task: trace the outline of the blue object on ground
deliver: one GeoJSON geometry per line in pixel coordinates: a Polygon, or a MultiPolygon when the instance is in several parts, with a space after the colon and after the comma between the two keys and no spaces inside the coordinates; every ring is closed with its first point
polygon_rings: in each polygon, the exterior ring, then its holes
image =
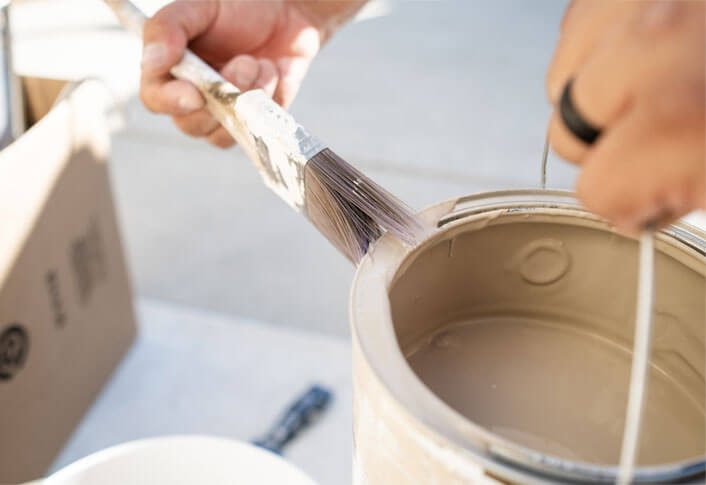
{"type": "Polygon", "coordinates": [[[276,423],[263,438],[251,441],[252,443],[277,454],[282,454],[284,447],[290,442],[303,430],[311,425],[329,405],[332,395],[331,391],[319,385],[313,385],[293,403],[286,410],[276,423]]]}

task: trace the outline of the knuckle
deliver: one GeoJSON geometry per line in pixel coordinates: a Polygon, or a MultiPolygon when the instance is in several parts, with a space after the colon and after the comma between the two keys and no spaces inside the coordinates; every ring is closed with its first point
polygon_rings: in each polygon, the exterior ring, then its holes
{"type": "Polygon", "coordinates": [[[260,59],[261,68],[261,72],[265,72],[269,74],[275,72],[276,68],[274,62],[267,58],[264,58],[260,59]]]}
{"type": "Polygon", "coordinates": [[[661,122],[670,124],[687,125],[694,127],[702,134],[703,128],[706,124],[706,94],[704,87],[706,81],[702,75],[695,79],[691,76],[669,72],[665,77],[664,81],[655,83],[652,87],[641,94],[640,99],[651,118],[661,122]]]}
{"type": "Polygon", "coordinates": [[[637,13],[637,27],[638,34],[642,37],[650,39],[660,38],[666,35],[673,35],[680,31],[685,19],[685,8],[684,2],[657,0],[652,0],[642,3],[637,13]]]}
{"type": "Polygon", "coordinates": [[[173,9],[181,8],[175,4],[169,4],[161,9],[145,22],[143,29],[143,44],[158,42],[169,46],[173,49],[180,49],[184,47],[186,41],[182,26],[174,19],[179,17],[179,15],[174,15],[173,9]]]}

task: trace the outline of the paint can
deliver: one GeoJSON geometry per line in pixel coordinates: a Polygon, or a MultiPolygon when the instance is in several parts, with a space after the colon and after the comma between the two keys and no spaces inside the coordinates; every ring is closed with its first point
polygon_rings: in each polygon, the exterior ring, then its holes
{"type": "MultiPolygon", "coordinates": [[[[615,482],[617,472],[632,354],[637,266],[637,241],[615,232],[606,222],[582,209],[570,192],[521,190],[481,194],[439,204],[421,212],[439,230],[411,252],[384,236],[360,264],[352,287],[350,313],[353,338],[354,411],[354,484],[615,482]]],[[[635,482],[647,483],[681,481],[703,483],[706,466],[706,388],[704,377],[706,362],[706,234],[680,221],[660,232],[657,239],[655,320],[649,384],[635,482]]]]}

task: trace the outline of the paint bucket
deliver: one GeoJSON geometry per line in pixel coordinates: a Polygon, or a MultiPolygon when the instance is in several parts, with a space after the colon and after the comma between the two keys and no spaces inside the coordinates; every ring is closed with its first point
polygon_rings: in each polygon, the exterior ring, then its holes
{"type": "MultiPolygon", "coordinates": [[[[637,266],[637,241],[615,233],[606,222],[582,209],[569,192],[523,190],[487,193],[439,204],[421,214],[440,229],[411,252],[389,238],[382,238],[359,266],[352,289],[350,313],[354,345],[354,484],[602,482],[615,482],[624,422],[632,354],[637,266]]],[[[656,245],[656,300],[650,376],[635,482],[704,481],[706,437],[705,405],[706,233],[679,222],[660,232],[656,245]]]]}

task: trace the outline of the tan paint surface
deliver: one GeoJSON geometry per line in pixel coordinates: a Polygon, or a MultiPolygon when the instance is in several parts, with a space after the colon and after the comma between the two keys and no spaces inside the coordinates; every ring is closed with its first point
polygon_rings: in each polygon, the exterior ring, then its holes
{"type": "MultiPolygon", "coordinates": [[[[430,389],[456,411],[495,434],[522,445],[563,458],[605,465],[617,464],[624,422],[633,335],[636,274],[636,242],[571,218],[504,214],[488,224],[457,227],[408,258],[390,287],[390,305],[397,338],[415,373],[430,389]]],[[[664,241],[658,244],[655,333],[649,391],[638,463],[642,465],[657,465],[703,456],[706,446],[704,407],[704,330],[706,319],[706,268],[697,254],[676,250],[664,241]]]]}
{"type": "Polygon", "coordinates": [[[476,484],[489,485],[503,483],[498,481],[461,449],[448,443],[440,436],[430,433],[399,404],[390,395],[371,370],[362,355],[358,345],[354,342],[353,349],[354,381],[354,420],[355,452],[353,467],[353,485],[417,485],[421,483],[452,485],[476,484]]]}
{"type": "MultiPolygon", "coordinates": [[[[505,318],[469,321],[441,331],[409,358],[411,365],[423,381],[441,398],[464,415],[492,431],[513,441],[553,455],[600,464],[617,463],[624,425],[623,415],[627,394],[631,353],[625,349],[615,346],[595,335],[568,330],[560,323],[505,318]]],[[[697,455],[704,450],[704,415],[672,379],[653,368],[642,436],[641,464],[656,464],[677,461],[697,455]]]]}

